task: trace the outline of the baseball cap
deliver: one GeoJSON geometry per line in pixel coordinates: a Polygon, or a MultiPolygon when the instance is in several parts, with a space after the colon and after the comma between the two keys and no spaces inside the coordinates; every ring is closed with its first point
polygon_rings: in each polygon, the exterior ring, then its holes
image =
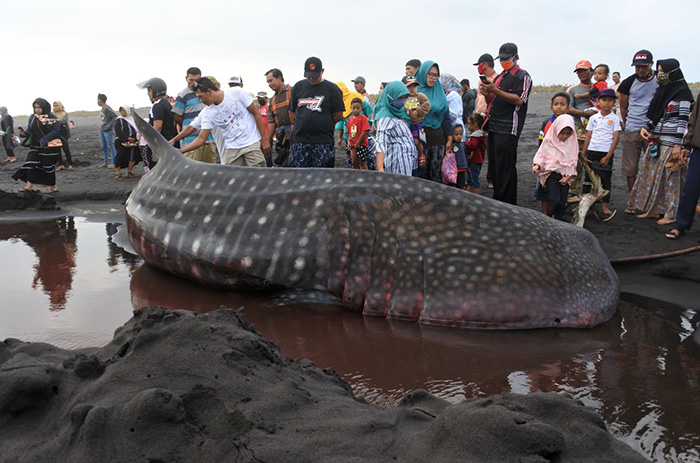
{"type": "Polygon", "coordinates": [[[482,63],[487,63],[493,65],[494,61],[493,55],[486,53],[480,56],[478,60],[474,65],[477,66],[482,63]]]}
{"type": "Polygon", "coordinates": [[[611,88],[603,88],[605,89],[601,89],[598,98],[608,97],[613,98],[617,98],[617,96],[615,90],[611,88]]]}
{"type": "Polygon", "coordinates": [[[643,49],[637,52],[636,52],[633,59],[632,66],[641,65],[648,65],[653,63],[653,56],[651,52],[645,49],[643,49]]]}
{"type": "Polygon", "coordinates": [[[261,91],[257,93],[257,98],[267,98],[267,92],[263,91],[261,91]]]}
{"type": "Polygon", "coordinates": [[[350,81],[354,82],[358,82],[361,83],[366,84],[366,82],[365,78],[361,76],[358,76],[354,79],[350,81]]]}
{"type": "Polygon", "coordinates": [[[305,61],[304,72],[304,77],[312,77],[317,78],[321,75],[322,69],[322,63],[320,59],[316,57],[310,57],[305,61]]]}
{"type": "Polygon", "coordinates": [[[402,79],[402,81],[406,86],[407,87],[411,85],[419,85],[419,83],[414,75],[405,75],[402,79]]]}
{"type": "Polygon", "coordinates": [[[579,61],[578,61],[575,67],[574,73],[582,69],[593,69],[592,63],[590,61],[586,60],[581,60],[579,61]]]}
{"type": "Polygon", "coordinates": [[[511,42],[504,43],[499,49],[498,56],[498,60],[504,60],[514,56],[518,53],[517,45],[511,42]]]}
{"type": "Polygon", "coordinates": [[[241,77],[239,76],[233,76],[229,78],[228,83],[231,84],[243,85],[243,81],[241,77]]]}

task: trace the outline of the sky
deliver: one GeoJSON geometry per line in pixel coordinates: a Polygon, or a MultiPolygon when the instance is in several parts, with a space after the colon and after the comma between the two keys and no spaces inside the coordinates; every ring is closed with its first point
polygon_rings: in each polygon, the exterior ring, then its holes
{"type": "Polygon", "coordinates": [[[34,98],[62,101],[67,111],[100,110],[96,103],[97,93],[104,93],[113,109],[125,104],[141,107],[150,105],[145,91],[135,84],[155,76],[166,80],[169,94],[175,96],[185,87],[185,71],[193,65],[224,83],[231,75],[240,75],[248,92],[268,91],[264,75],[270,68],[281,68],[286,82],[292,84],[302,78],[305,58],[316,56],[322,60],[326,79],[345,82],[352,90],[351,80],[360,75],[366,78],[369,93],[377,93],[380,82],[402,78],[406,61],[412,58],[437,61],[441,71],[475,83],[479,75],[473,65],[482,53],[496,55],[502,42],[515,42],[518,46],[521,66],[529,72],[535,85],[574,84],[577,80],[573,70],[578,59],[588,59],[594,64],[605,63],[625,76],[632,74],[631,60],[637,49],[648,48],[656,59],[677,58],[688,82],[700,82],[700,57],[695,50],[700,37],[694,26],[700,10],[700,2],[684,0],[631,0],[574,2],[534,0],[467,1],[439,0],[424,1],[340,0],[210,0],[202,2],[171,0],[122,0],[115,2],[75,0],[36,0],[32,3],[4,2],[0,26],[2,41],[3,71],[0,75],[0,102],[13,115],[29,115],[34,98]]]}

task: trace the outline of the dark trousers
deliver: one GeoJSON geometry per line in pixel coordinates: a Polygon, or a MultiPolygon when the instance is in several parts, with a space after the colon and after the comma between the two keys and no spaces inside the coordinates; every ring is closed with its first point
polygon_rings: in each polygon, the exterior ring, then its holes
{"type": "MultiPolygon", "coordinates": [[[[612,156],[608,164],[609,169],[599,169],[593,168],[594,172],[598,175],[601,181],[602,188],[610,192],[610,193],[600,200],[603,203],[609,203],[612,194],[611,183],[612,175],[613,159],[612,156]]],[[[599,161],[608,154],[607,152],[595,151],[589,151],[586,152],[586,158],[592,161],[599,161]]],[[[587,194],[591,189],[591,181],[587,173],[586,175],[586,182],[582,188],[582,193],[587,194]]]]}
{"type": "Polygon", "coordinates": [[[700,196],[700,149],[694,148],[690,154],[690,159],[684,187],[679,203],[676,219],[676,228],[680,230],[690,230],[695,214],[695,209],[698,203],[700,196]]]}
{"type": "Polygon", "coordinates": [[[492,172],[492,181],[494,190],[493,199],[498,200],[515,205],[517,201],[517,171],[516,167],[517,155],[517,149],[519,137],[509,134],[489,132],[488,139],[489,160],[493,159],[492,172]]]}
{"type": "Polygon", "coordinates": [[[72,166],[73,162],[68,142],[68,139],[63,136],[59,136],[62,142],[62,146],[59,150],[59,160],[58,165],[67,165],[72,166]],[[65,163],[61,154],[61,150],[65,155],[66,161],[65,163]]]}
{"type": "Polygon", "coordinates": [[[548,200],[547,209],[547,215],[559,220],[563,220],[563,216],[568,196],[569,187],[568,183],[563,185],[560,182],[562,175],[556,172],[552,172],[547,178],[545,186],[548,200]]]}

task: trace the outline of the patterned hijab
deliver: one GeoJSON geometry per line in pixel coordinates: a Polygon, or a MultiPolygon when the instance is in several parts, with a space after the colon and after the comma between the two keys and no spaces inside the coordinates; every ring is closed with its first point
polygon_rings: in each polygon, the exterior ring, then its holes
{"type": "Polygon", "coordinates": [[[451,91],[454,91],[458,93],[461,91],[461,86],[459,82],[456,77],[448,73],[443,73],[440,78],[440,82],[444,90],[445,94],[447,94],[451,91]]]}

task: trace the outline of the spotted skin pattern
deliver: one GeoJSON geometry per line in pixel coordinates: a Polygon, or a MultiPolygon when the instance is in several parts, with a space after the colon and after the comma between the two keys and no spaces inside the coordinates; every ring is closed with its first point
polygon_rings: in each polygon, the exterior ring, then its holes
{"type": "Polygon", "coordinates": [[[398,175],[346,169],[271,169],[212,165],[189,160],[168,144],[158,133],[136,115],[137,126],[159,158],[157,166],[138,183],[126,205],[126,220],[131,244],[148,264],[207,286],[237,289],[319,291],[338,299],[341,304],[369,315],[410,320],[433,325],[497,329],[560,327],[590,328],[613,317],[619,298],[619,281],[595,237],[585,229],[551,219],[538,212],[505,204],[435,183],[398,175]]]}

